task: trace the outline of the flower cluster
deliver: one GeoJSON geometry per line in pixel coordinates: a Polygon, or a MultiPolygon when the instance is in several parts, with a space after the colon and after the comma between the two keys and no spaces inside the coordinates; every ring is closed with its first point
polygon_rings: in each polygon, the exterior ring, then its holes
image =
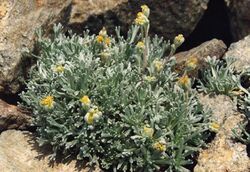
{"type": "Polygon", "coordinates": [[[148,16],[149,18],[150,10],[147,5],[143,5],[141,6],[142,12],[138,12],[137,15],[136,19],[135,20],[135,24],[142,26],[149,23],[148,16]]]}
{"type": "Polygon", "coordinates": [[[144,49],[145,47],[145,46],[144,42],[140,41],[136,44],[136,47],[139,49],[144,49]]]}
{"type": "Polygon", "coordinates": [[[159,72],[164,68],[164,62],[162,60],[156,59],[156,61],[155,59],[153,63],[156,71],[159,72]]]}
{"type": "Polygon", "coordinates": [[[103,44],[107,46],[110,46],[111,42],[111,40],[109,36],[108,38],[107,32],[105,28],[101,28],[103,29],[98,33],[100,34],[96,36],[96,40],[99,44],[103,44]]]}
{"type": "Polygon", "coordinates": [[[183,87],[184,88],[189,88],[191,85],[191,79],[187,76],[189,75],[185,74],[181,77],[180,77],[178,81],[179,85],[183,87]]]}
{"type": "Polygon", "coordinates": [[[40,103],[43,107],[51,109],[52,107],[53,109],[54,103],[54,97],[49,95],[50,96],[47,96],[41,99],[40,102],[40,103]]]}
{"type": "Polygon", "coordinates": [[[198,64],[198,59],[197,58],[192,56],[193,57],[191,57],[187,60],[185,66],[186,64],[186,66],[189,70],[193,70],[196,69],[196,68],[198,64]]]}
{"type": "Polygon", "coordinates": [[[102,113],[103,112],[99,111],[98,107],[96,107],[89,109],[89,110],[85,116],[84,118],[87,123],[91,125],[95,122],[93,121],[97,121],[102,115],[102,113]]]}
{"type": "Polygon", "coordinates": [[[82,104],[82,106],[86,106],[89,107],[91,102],[91,101],[87,95],[83,96],[80,100],[80,101],[82,104]]]}
{"type": "Polygon", "coordinates": [[[161,140],[154,143],[153,146],[154,149],[160,152],[165,152],[166,150],[166,143],[164,139],[161,139],[161,140]]]}
{"type": "Polygon", "coordinates": [[[145,134],[147,137],[151,137],[152,138],[154,133],[154,129],[147,125],[145,125],[143,129],[144,136],[145,134]]]}
{"type": "Polygon", "coordinates": [[[61,73],[64,72],[65,69],[63,65],[58,65],[54,67],[54,71],[57,73],[61,73]]]}
{"type": "Polygon", "coordinates": [[[177,35],[174,39],[174,43],[176,47],[180,46],[185,40],[184,36],[181,34],[177,35]]]}
{"type": "Polygon", "coordinates": [[[219,130],[220,129],[220,125],[216,122],[212,122],[209,126],[209,128],[212,132],[216,132],[216,134],[219,130]]]}

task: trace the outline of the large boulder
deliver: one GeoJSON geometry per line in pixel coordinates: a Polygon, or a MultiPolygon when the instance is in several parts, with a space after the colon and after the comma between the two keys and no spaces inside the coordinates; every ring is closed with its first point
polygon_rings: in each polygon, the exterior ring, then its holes
{"type": "Polygon", "coordinates": [[[250,34],[250,10],[249,12],[250,4],[250,0],[225,0],[228,6],[229,10],[229,18],[230,16],[232,34],[233,34],[235,40],[237,40],[241,39],[249,34],[250,34]]]}
{"type": "Polygon", "coordinates": [[[90,171],[94,172],[98,172],[102,171],[98,168],[93,169],[81,167],[82,165],[79,164],[74,160],[63,163],[50,163],[46,154],[49,154],[48,150],[43,149],[39,148],[35,141],[35,137],[30,132],[26,132],[13,130],[9,130],[4,132],[0,136],[0,166],[1,172],[86,172],[90,171]]]}
{"type": "Polygon", "coordinates": [[[31,123],[31,116],[29,112],[25,111],[14,105],[11,105],[7,103],[0,99],[0,133],[5,130],[12,129],[27,129],[27,127],[29,127],[31,123]]]}
{"type": "Polygon", "coordinates": [[[237,59],[236,60],[234,64],[233,64],[236,70],[239,72],[250,67],[250,35],[248,36],[247,36],[243,39],[235,43],[232,43],[229,48],[227,52],[226,52],[224,56],[225,58],[229,57],[237,59]]]}
{"type": "Polygon", "coordinates": [[[232,134],[233,136],[232,130],[237,128],[239,124],[246,120],[244,115],[238,112],[237,113],[237,108],[235,103],[228,97],[224,95],[220,95],[212,97],[208,95],[205,96],[200,94],[199,98],[202,104],[206,107],[212,109],[212,121],[215,121],[219,126],[217,133],[214,140],[208,145],[208,148],[201,151],[198,158],[198,162],[195,168],[194,167],[194,172],[215,172],[213,171],[222,172],[245,172],[250,171],[250,160],[247,153],[246,145],[241,144],[243,143],[235,142],[232,138],[232,134]]]}
{"type": "Polygon", "coordinates": [[[35,36],[35,30],[41,27],[47,31],[53,23],[58,22],[66,22],[66,15],[70,10],[71,0],[4,0],[0,0],[0,92],[11,93],[16,93],[19,89],[22,81],[27,69],[27,65],[29,65],[29,62],[23,58],[22,54],[24,49],[28,49],[32,50],[34,48],[35,36]]]}
{"type": "Polygon", "coordinates": [[[135,1],[123,0],[106,0],[105,2],[101,0],[89,1],[74,0],[73,3],[71,16],[69,24],[73,30],[77,31],[80,33],[86,28],[95,33],[99,32],[99,31],[104,25],[108,31],[112,32],[117,25],[121,26],[121,30],[124,34],[133,21],[136,16],[136,13],[140,11],[140,5],[147,4],[151,10],[150,19],[151,25],[151,29],[152,33],[155,33],[168,39],[171,39],[175,36],[180,33],[184,34],[186,36],[193,31],[196,25],[202,16],[204,12],[207,8],[208,0],[190,0],[186,1],[174,0],[150,0],[146,1],[139,0],[135,1]]]}

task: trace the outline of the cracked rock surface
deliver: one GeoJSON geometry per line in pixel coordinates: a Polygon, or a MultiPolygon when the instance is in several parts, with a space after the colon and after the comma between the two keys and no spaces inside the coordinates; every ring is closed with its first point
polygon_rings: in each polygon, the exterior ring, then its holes
{"type": "Polygon", "coordinates": [[[203,105],[210,108],[212,111],[212,119],[220,124],[220,128],[213,141],[209,144],[207,149],[202,150],[198,158],[198,163],[193,171],[196,172],[246,172],[250,171],[250,160],[248,156],[247,157],[246,145],[236,142],[232,138],[232,129],[236,128],[238,124],[245,120],[243,115],[236,111],[237,110],[236,106],[230,98],[224,95],[220,95],[212,97],[208,95],[205,96],[201,95],[200,100],[203,105]]]}
{"type": "Polygon", "coordinates": [[[55,163],[51,164],[48,159],[46,155],[47,150],[41,150],[35,142],[34,134],[33,136],[32,133],[28,132],[13,130],[7,130],[9,131],[2,132],[0,136],[0,166],[1,172],[90,172],[88,171],[95,172],[100,172],[100,168],[92,169],[85,167],[79,167],[75,160],[63,163],[55,163]],[[45,152],[45,156],[40,154],[45,152]]]}
{"type": "Polygon", "coordinates": [[[52,24],[61,21],[66,21],[65,17],[68,10],[67,10],[70,6],[71,0],[0,0],[0,92],[9,93],[16,93],[19,89],[27,72],[29,64],[28,60],[24,58],[23,53],[25,49],[33,50],[35,41],[35,30],[41,27],[46,28],[47,32],[52,25],[52,24]]]}

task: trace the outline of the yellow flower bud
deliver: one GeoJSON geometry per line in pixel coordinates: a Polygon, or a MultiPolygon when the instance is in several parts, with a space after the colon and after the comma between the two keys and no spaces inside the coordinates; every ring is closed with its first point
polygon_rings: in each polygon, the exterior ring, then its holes
{"type": "Polygon", "coordinates": [[[187,88],[191,86],[191,81],[189,77],[187,77],[189,76],[185,74],[186,75],[182,75],[184,76],[180,77],[178,81],[179,85],[185,88],[187,88]]]}
{"type": "Polygon", "coordinates": [[[105,44],[109,46],[111,43],[111,39],[108,37],[106,37],[105,40],[105,44]]]}
{"type": "Polygon", "coordinates": [[[144,42],[140,41],[136,44],[136,47],[139,49],[144,49],[145,47],[145,46],[144,42]]]}
{"type": "Polygon", "coordinates": [[[145,76],[144,79],[149,82],[151,82],[156,81],[156,77],[154,76],[145,76]]]}
{"type": "Polygon", "coordinates": [[[159,141],[153,144],[153,148],[158,151],[161,152],[165,152],[166,150],[166,142],[162,140],[163,141],[159,141]]]}
{"type": "Polygon", "coordinates": [[[146,16],[141,12],[137,13],[137,18],[136,16],[135,23],[138,25],[144,25],[149,22],[146,16]]]}
{"type": "Polygon", "coordinates": [[[219,131],[220,127],[220,125],[218,123],[214,122],[213,122],[209,125],[209,129],[212,131],[217,133],[219,131]]]}
{"type": "Polygon", "coordinates": [[[98,110],[97,106],[96,108],[93,108],[88,111],[85,116],[84,119],[86,122],[86,123],[90,125],[94,123],[94,121],[98,120],[101,116],[102,114],[102,112],[98,110]]]}
{"type": "Polygon", "coordinates": [[[164,64],[163,61],[159,60],[154,60],[154,62],[153,63],[155,68],[157,72],[159,72],[164,68],[164,64]]]}
{"type": "Polygon", "coordinates": [[[179,35],[175,37],[174,42],[174,43],[177,47],[181,45],[185,40],[184,36],[181,34],[179,34],[179,35]]]}
{"type": "Polygon", "coordinates": [[[54,69],[54,71],[58,73],[62,73],[64,71],[64,67],[61,65],[57,65],[54,69]]]}
{"type": "Polygon", "coordinates": [[[198,59],[196,57],[192,57],[187,60],[185,65],[187,65],[185,66],[193,70],[194,69],[196,68],[198,63],[198,59]]]}
{"type": "Polygon", "coordinates": [[[83,106],[89,106],[91,102],[91,101],[88,96],[84,95],[86,96],[84,96],[80,99],[80,103],[81,102],[83,106]]]}
{"type": "Polygon", "coordinates": [[[96,40],[98,43],[102,43],[104,41],[104,37],[101,35],[97,35],[96,40]]]}
{"type": "Polygon", "coordinates": [[[50,109],[53,108],[54,104],[54,97],[52,96],[48,96],[44,97],[42,100],[41,98],[40,104],[45,107],[50,109]]]}
{"type": "Polygon", "coordinates": [[[150,10],[147,5],[143,5],[141,6],[142,12],[146,17],[149,17],[150,11],[150,10]]]}
{"type": "Polygon", "coordinates": [[[146,125],[145,125],[143,129],[144,134],[149,137],[153,137],[154,131],[154,129],[146,125]]]}

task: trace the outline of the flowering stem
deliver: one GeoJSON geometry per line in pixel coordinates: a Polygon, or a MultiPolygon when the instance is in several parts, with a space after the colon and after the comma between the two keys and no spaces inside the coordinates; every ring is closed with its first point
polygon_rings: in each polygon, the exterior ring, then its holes
{"type": "Polygon", "coordinates": [[[176,50],[176,47],[175,46],[171,46],[171,49],[169,55],[165,57],[163,65],[165,66],[167,63],[169,58],[173,56],[176,50]]]}
{"type": "Polygon", "coordinates": [[[145,41],[144,39],[145,43],[145,47],[143,55],[143,67],[142,69],[144,72],[147,66],[149,51],[149,44],[148,39],[149,41],[148,37],[149,27],[149,22],[145,27],[145,39],[144,37],[145,41]]]}

